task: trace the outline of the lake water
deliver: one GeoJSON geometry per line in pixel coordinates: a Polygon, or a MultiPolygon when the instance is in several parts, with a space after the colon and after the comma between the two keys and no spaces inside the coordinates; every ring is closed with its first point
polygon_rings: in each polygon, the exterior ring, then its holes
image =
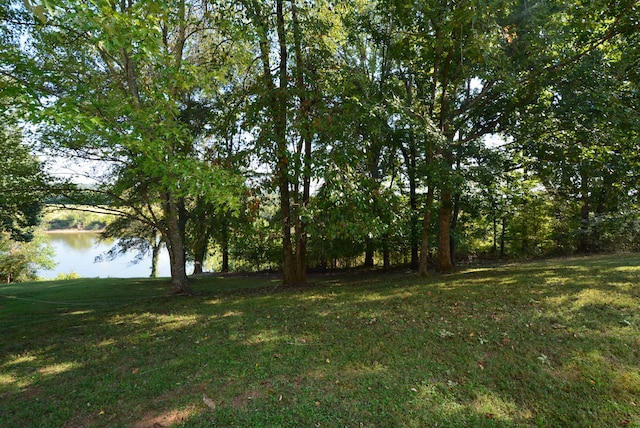
{"type": "MultiPolygon", "coordinates": [[[[57,266],[52,270],[42,270],[37,273],[42,278],[54,279],[60,274],[75,273],[82,277],[91,278],[118,278],[149,277],[151,272],[151,256],[146,257],[138,263],[134,265],[135,253],[127,254],[110,261],[95,262],[96,257],[104,254],[114,245],[115,241],[99,241],[98,233],[88,232],[65,232],[63,233],[48,233],[49,241],[55,252],[55,259],[57,266]]],[[[158,277],[170,277],[169,257],[167,250],[163,247],[158,264],[158,277]]]]}

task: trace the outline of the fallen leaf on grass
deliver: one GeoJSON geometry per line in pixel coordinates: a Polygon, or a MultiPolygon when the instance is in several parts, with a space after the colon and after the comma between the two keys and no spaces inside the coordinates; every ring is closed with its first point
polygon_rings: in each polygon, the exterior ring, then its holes
{"type": "Polygon", "coordinates": [[[548,358],[545,354],[540,354],[540,357],[539,355],[538,359],[542,364],[545,364],[551,366],[551,364],[548,358]]]}
{"type": "Polygon", "coordinates": [[[628,420],[623,420],[622,422],[621,420],[620,426],[626,427],[626,426],[630,425],[631,422],[628,420]]]}
{"type": "Polygon", "coordinates": [[[214,401],[205,395],[203,393],[202,399],[204,404],[212,410],[214,410],[216,409],[216,405],[214,401]]]}

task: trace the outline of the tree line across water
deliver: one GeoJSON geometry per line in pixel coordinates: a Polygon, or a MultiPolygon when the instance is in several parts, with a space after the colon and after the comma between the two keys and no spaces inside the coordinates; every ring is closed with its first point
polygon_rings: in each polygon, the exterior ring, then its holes
{"type": "Polygon", "coordinates": [[[451,271],[459,260],[474,257],[525,257],[638,248],[638,214],[640,8],[636,1],[542,2],[515,0],[306,1],[106,0],[83,2],[44,0],[4,3],[0,8],[0,99],[3,136],[0,149],[10,157],[2,164],[1,225],[7,239],[28,241],[44,200],[85,206],[117,216],[102,233],[121,238],[121,250],[151,251],[165,244],[170,256],[172,292],[190,292],[185,264],[188,258],[201,267],[212,248],[220,254],[220,270],[281,268],[285,284],[305,283],[307,268],[405,264],[425,275],[430,270],[451,271]],[[83,164],[85,187],[49,174],[34,153],[83,164]]]}

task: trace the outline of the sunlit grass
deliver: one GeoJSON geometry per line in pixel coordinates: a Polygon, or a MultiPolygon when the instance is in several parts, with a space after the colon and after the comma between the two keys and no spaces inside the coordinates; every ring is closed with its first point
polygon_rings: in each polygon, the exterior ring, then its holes
{"type": "Polygon", "coordinates": [[[277,288],[272,278],[200,278],[194,284],[198,297],[167,297],[165,282],[150,280],[77,280],[0,287],[0,301],[0,426],[147,427],[151,426],[352,427],[422,427],[433,426],[514,427],[595,427],[640,426],[640,318],[639,257],[633,254],[529,263],[492,269],[472,269],[424,279],[410,273],[316,276],[311,287],[277,288]]]}
{"type": "Polygon", "coordinates": [[[130,328],[132,326],[151,326],[152,331],[164,331],[184,329],[198,323],[199,317],[194,314],[185,315],[173,314],[168,315],[162,314],[155,314],[147,312],[139,314],[118,314],[109,321],[115,326],[125,325],[130,328]]]}
{"type": "Polygon", "coordinates": [[[4,365],[8,367],[10,366],[28,363],[32,363],[37,360],[37,357],[33,355],[19,355],[14,358],[9,357],[4,365]]]}
{"type": "Polygon", "coordinates": [[[62,363],[58,363],[41,367],[37,370],[39,374],[46,376],[57,375],[80,367],[80,364],[73,362],[66,362],[62,363]]]}

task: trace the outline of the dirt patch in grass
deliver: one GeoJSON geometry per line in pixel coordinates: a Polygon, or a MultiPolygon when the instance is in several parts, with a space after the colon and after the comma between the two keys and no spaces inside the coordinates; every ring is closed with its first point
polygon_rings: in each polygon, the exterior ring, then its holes
{"type": "Polygon", "coordinates": [[[96,417],[92,416],[83,415],[75,416],[60,427],[63,428],[82,428],[96,425],[98,421],[96,417]]]}
{"type": "Polygon", "coordinates": [[[192,407],[191,408],[181,409],[173,409],[164,411],[159,413],[156,411],[151,411],[146,414],[137,422],[131,427],[136,428],[161,428],[187,421],[196,409],[192,407]]]}
{"type": "Polygon", "coordinates": [[[255,390],[250,390],[247,392],[236,396],[231,400],[231,405],[233,408],[246,410],[248,406],[251,401],[262,397],[263,395],[261,391],[255,390]]]}

